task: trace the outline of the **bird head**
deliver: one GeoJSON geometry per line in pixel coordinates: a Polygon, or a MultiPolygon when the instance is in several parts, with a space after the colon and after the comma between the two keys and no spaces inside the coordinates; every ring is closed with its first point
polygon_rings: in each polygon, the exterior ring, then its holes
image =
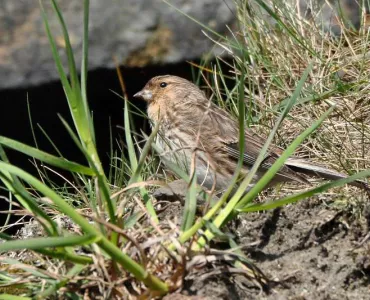
{"type": "Polygon", "coordinates": [[[143,89],[134,95],[135,98],[140,98],[146,101],[149,105],[160,102],[163,100],[165,100],[167,104],[171,104],[168,102],[181,102],[190,95],[194,94],[195,97],[190,97],[196,100],[204,97],[204,95],[197,86],[185,79],[180,77],[169,75],[165,75],[163,76],[156,76],[149,80],[143,89]]]}
{"type": "MultiPolygon", "coordinates": [[[[182,113],[188,114],[189,118],[196,119],[204,115],[204,109],[196,109],[200,106],[207,106],[208,101],[204,94],[196,85],[185,79],[180,77],[169,75],[165,75],[163,76],[158,76],[153,78],[147,83],[143,89],[134,95],[135,98],[140,98],[146,101],[148,104],[147,110],[149,118],[152,122],[156,123],[160,119],[182,113]]],[[[171,121],[167,120],[169,122],[173,122],[173,117],[171,121]]]]}

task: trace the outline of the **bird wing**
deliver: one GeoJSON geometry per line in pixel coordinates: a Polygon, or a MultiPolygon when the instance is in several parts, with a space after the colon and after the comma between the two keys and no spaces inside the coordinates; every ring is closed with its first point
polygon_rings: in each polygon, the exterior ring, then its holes
{"type": "MultiPolygon", "coordinates": [[[[238,123],[232,119],[230,115],[225,111],[212,104],[208,109],[208,118],[206,122],[209,126],[208,130],[213,131],[214,135],[219,137],[221,140],[227,155],[237,161],[240,157],[239,136],[238,123]]],[[[278,181],[294,181],[306,184],[310,182],[300,174],[303,174],[330,179],[330,180],[337,179],[346,178],[346,175],[328,169],[309,162],[292,157],[288,159],[278,172],[276,177],[278,181]]],[[[244,166],[251,168],[254,164],[265,143],[264,139],[247,128],[245,131],[245,141],[243,157],[244,166]]],[[[265,171],[269,170],[276,160],[284,151],[277,146],[270,146],[267,151],[264,159],[260,165],[260,170],[265,171]]],[[[348,184],[365,189],[370,196],[370,188],[367,183],[360,180],[356,180],[348,184]]]]}
{"type": "MultiPolygon", "coordinates": [[[[265,142],[258,136],[246,130],[245,135],[245,141],[243,157],[243,161],[245,165],[249,167],[253,166],[256,161],[259,154],[265,142]]],[[[283,151],[279,148],[275,147],[269,147],[265,155],[264,159],[260,165],[260,170],[268,171],[283,151]]],[[[281,179],[283,181],[296,181],[302,183],[309,183],[306,179],[288,166],[284,165],[278,172],[277,174],[281,179]]],[[[239,159],[240,155],[239,146],[239,142],[234,142],[232,143],[225,143],[225,149],[229,156],[237,160],[239,159]]]]}
{"type": "MultiPolygon", "coordinates": [[[[220,137],[224,146],[224,149],[231,158],[238,160],[240,156],[239,148],[239,136],[238,123],[231,118],[229,114],[212,104],[209,111],[208,110],[209,116],[207,123],[211,126],[210,130],[216,129],[215,134],[220,137]]],[[[243,159],[244,164],[249,168],[254,165],[259,154],[264,145],[265,140],[248,129],[245,129],[245,141],[243,159]]],[[[297,181],[303,183],[308,183],[308,181],[302,176],[287,166],[283,166],[277,174],[279,179],[282,181],[297,181]]],[[[277,147],[270,146],[260,167],[260,170],[267,171],[281,154],[282,150],[277,147]]]]}
{"type": "MultiPolygon", "coordinates": [[[[313,163],[308,162],[308,161],[291,157],[286,160],[285,165],[281,168],[277,174],[281,179],[282,181],[291,180],[303,183],[309,183],[309,181],[299,174],[304,174],[312,176],[319,177],[331,180],[336,180],[346,178],[347,175],[326,168],[313,163]]],[[[254,135],[250,132],[246,132],[245,141],[245,147],[243,155],[243,160],[244,164],[251,166],[255,163],[259,153],[263,146],[263,140],[259,137],[254,135]]],[[[263,161],[260,165],[260,169],[267,171],[281,154],[282,150],[276,147],[270,147],[263,161]]],[[[235,159],[239,159],[240,155],[239,148],[239,143],[230,143],[225,145],[226,150],[229,155],[235,159]]],[[[360,180],[356,180],[348,184],[350,185],[358,187],[366,191],[370,196],[370,186],[365,182],[360,180]]]]}

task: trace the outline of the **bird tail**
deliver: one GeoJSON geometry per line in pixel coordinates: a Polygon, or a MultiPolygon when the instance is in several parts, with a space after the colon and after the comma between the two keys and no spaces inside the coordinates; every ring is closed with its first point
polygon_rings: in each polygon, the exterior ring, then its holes
{"type": "MultiPolygon", "coordinates": [[[[336,180],[345,178],[349,177],[346,175],[320,166],[314,165],[298,159],[290,158],[285,163],[288,167],[297,172],[321,178],[332,180],[336,180]]],[[[370,189],[369,185],[365,182],[360,180],[356,180],[349,183],[348,184],[365,190],[370,196],[370,189]]]]}

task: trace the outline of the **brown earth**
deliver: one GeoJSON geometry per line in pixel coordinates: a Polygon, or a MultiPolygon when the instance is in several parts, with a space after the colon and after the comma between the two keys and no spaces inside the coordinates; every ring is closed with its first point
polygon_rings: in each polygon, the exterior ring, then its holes
{"type": "Polygon", "coordinates": [[[306,201],[269,212],[244,214],[233,231],[236,236],[238,244],[242,246],[243,251],[251,260],[266,276],[270,282],[264,289],[259,288],[254,284],[241,275],[234,275],[224,271],[216,272],[209,270],[207,275],[191,276],[186,277],[183,290],[178,294],[167,295],[166,299],[296,299],[326,299],[370,299],[370,208],[365,208],[361,216],[355,216],[347,212],[339,211],[319,199],[306,201]]]}

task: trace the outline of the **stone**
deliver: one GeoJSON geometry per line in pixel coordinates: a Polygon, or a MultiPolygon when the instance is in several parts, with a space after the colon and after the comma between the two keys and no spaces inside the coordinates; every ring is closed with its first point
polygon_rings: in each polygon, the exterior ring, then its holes
{"type": "MultiPolygon", "coordinates": [[[[188,60],[200,59],[210,53],[216,55],[222,53],[222,49],[214,46],[213,42],[203,34],[201,26],[160,0],[90,0],[89,46],[89,69],[115,68],[115,61],[127,67],[141,67],[182,62],[188,60]]],[[[23,87],[44,83],[59,79],[42,20],[38,1],[19,0],[15,1],[0,1],[0,74],[0,89],[23,87]]],[[[319,28],[338,36],[342,32],[338,22],[343,15],[355,29],[359,29],[363,15],[362,9],[356,0],[269,0],[265,2],[271,6],[272,1],[279,8],[287,3],[302,16],[319,24],[319,28]]],[[[236,22],[236,10],[234,0],[170,0],[172,4],[180,10],[221,35],[227,35],[229,31],[226,25],[233,27],[236,22]]],[[[83,27],[83,1],[65,0],[58,2],[67,25],[78,69],[81,63],[83,27]]],[[[53,34],[61,57],[66,66],[66,60],[64,39],[58,22],[49,1],[43,0],[53,34]]],[[[256,13],[261,13],[266,20],[275,22],[259,5],[256,0],[249,1],[256,13]]],[[[367,1],[363,1],[366,5],[364,13],[369,13],[367,1]]]]}
{"type": "MultiPolygon", "coordinates": [[[[90,70],[98,68],[114,68],[115,64],[114,57],[119,63],[129,67],[142,67],[154,64],[167,64],[200,58],[211,50],[214,43],[202,34],[202,27],[160,0],[90,0],[89,46],[89,66],[90,70]]],[[[57,79],[58,76],[42,20],[38,1],[19,0],[15,1],[0,1],[0,74],[0,89],[20,87],[35,85],[57,79]]],[[[181,11],[196,19],[213,30],[222,34],[227,32],[226,24],[235,23],[235,16],[224,0],[171,0],[170,2],[181,11]]],[[[82,54],[83,20],[83,1],[64,0],[58,1],[69,31],[72,46],[74,50],[76,62],[79,69],[82,54]]],[[[57,18],[54,13],[49,1],[43,1],[50,23],[51,30],[59,48],[59,52],[65,64],[64,41],[57,18]]],[[[218,54],[216,49],[213,54],[218,54]]]]}

